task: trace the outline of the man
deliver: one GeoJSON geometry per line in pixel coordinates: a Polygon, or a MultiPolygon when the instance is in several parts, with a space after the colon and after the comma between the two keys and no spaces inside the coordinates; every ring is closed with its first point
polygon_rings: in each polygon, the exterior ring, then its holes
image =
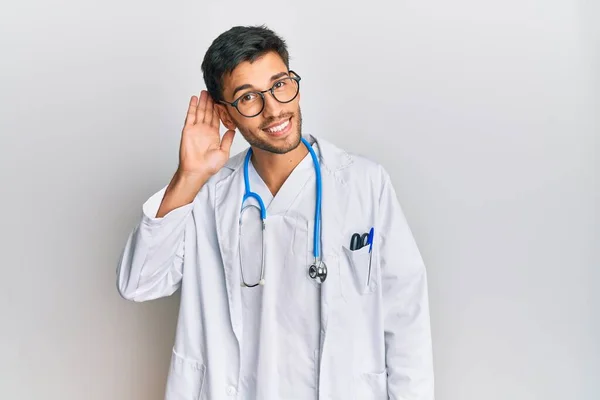
{"type": "Polygon", "coordinates": [[[266,27],[235,27],[219,36],[208,49],[202,65],[207,91],[191,98],[181,138],[178,168],[170,183],[144,203],[141,221],[128,238],[118,269],[118,288],[124,299],[144,301],[170,295],[181,287],[180,311],[166,391],[166,400],[231,399],[371,399],[430,400],[434,399],[432,358],[426,271],[386,171],[377,163],[346,152],[323,139],[301,133],[300,75],[289,69],[289,58],[285,42],[266,27]],[[251,149],[230,158],[230,148],[236,128],[249,144],[251,149]],[[221,121],[228,130],[221,139],[219,129],[221,121]]]}

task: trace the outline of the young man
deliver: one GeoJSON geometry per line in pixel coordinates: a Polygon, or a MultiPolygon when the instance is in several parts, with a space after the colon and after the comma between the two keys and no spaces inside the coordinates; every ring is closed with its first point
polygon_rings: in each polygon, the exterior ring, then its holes
{"type": "Polygon", "coordinates": [[[301,133],[300,75],[289,69],[286,43],[266,27],[235,27],[219,36],[208,49],[202,67],[207,90],[191,98],[181,138],[179,166],[170,183],[145,202],[140,222],[128,238],[118,269],[118,290],[126,300],[144,301],[170,295],[181,287],[180,310],[166,392],[166,400],[233,399],[289,400],[294,399],[361,399],[434,400],[433,369],[426,271],[386,171],[373,161],[346,152],[323,139],[301,133]],[[229,152],[236,128],[250,145],[250,149],[230,158],[229,152]],[[221,139],[219,129],[221,121],[228,130],[221,139]]]}

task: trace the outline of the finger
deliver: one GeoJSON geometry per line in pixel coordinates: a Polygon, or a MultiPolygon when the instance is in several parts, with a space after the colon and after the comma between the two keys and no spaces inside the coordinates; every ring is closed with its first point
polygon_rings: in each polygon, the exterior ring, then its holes
{"type": "Polygon", "coordinates": [[[198,103],[198,99],[196,96],[192,96],[190,100],[188,109],[185,121],[185,125],[193,125],[195,122],[195,116],[196,110],[198,103]]]}
{"type": "Polygon", "coordinates": [[[226,152],[228,155],[235,135],[235,130],[228,130],[224,135],[222,138],[220,147],[222,151],[226,152]]]}
{"type": "Polygon", "coordinates": [[[196,112],[196,120],[195,118],[196,123],[199,123],[203,121],[204,117],[204,113],[205,113],[208,94],[205,90],[202,90],[200,96],[199,103],[196,112]]]}
{"type": "Polygon", "coordinates": [[[214,111],[214,103],[211,96],[209,94],[207,97],[207,101],[206,108],[204,116],[204,123],[211,126],[213,117],[214,111]]]}

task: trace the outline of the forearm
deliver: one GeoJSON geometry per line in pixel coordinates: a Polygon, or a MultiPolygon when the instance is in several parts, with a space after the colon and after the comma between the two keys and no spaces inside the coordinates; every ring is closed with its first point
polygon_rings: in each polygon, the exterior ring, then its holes
{"type": "Polygon", "coordinates": [[[161,200],[165,198],[166,187],[151,196],[142,206],[142,215],[141,220],[129,236],[118,265],[118,288],[123,298],[140,301],[156,298],[168,295],[177,289],[181,278],[184,254],[185,230],[193,211],[193,201],[173,209],[163,218],[155,218],[161,200]]]}
{"type": "Polygon", "coordinates": [[[156,218],[161,218],[173,210],[180,207],[191,203],[194,199],[200,190],[209,179],[208,175],[192,174],[187,174],[183,173],[178,170],[174,175],[171,181],[167,187],[159,208],[156,215],[156,218]]]}
{"type": "Polygon", "coordinates": [[[380,263],[382,274],[382,287],[384,314],[384,324],[386,348],[386,363],[388,375],[388,393],[390,400],[434,400],[434,376],[428,293],[427,272],[422,257],[388,176],[386,176],[381,198],[380,208],[381,212],[379,245],[381,250],[380,263]]]}
{"type": "Polygon", "coordinates": [[[390,293],[386,296],[385,338],[386,344],[386,362],[388,374],[388,392],[390,400],[434,400],[434,379],[432,345],[427,284],[427,275],[423,267],[419,273],[415,271],[415,275],[398,278],[388,278],[387,286],[390,293]]]}

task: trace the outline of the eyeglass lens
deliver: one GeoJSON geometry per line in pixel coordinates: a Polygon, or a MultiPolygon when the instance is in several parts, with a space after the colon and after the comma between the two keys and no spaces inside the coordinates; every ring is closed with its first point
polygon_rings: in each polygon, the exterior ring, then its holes
{"type": "MultiPolygon", "coordinates": [[[[261,112],[264,106],[264,98],[259,92],[248,92],[241,96],[237,104],[238,111],[243,115],[248,117],[257,115],[261,112]]],[[[299,88],[298,82],[292,78],[285,78],[277,81],[273,86],[271,91],[276,100],[282,103],[286,103],[294,99],[298,92],[299,88]]]]}

